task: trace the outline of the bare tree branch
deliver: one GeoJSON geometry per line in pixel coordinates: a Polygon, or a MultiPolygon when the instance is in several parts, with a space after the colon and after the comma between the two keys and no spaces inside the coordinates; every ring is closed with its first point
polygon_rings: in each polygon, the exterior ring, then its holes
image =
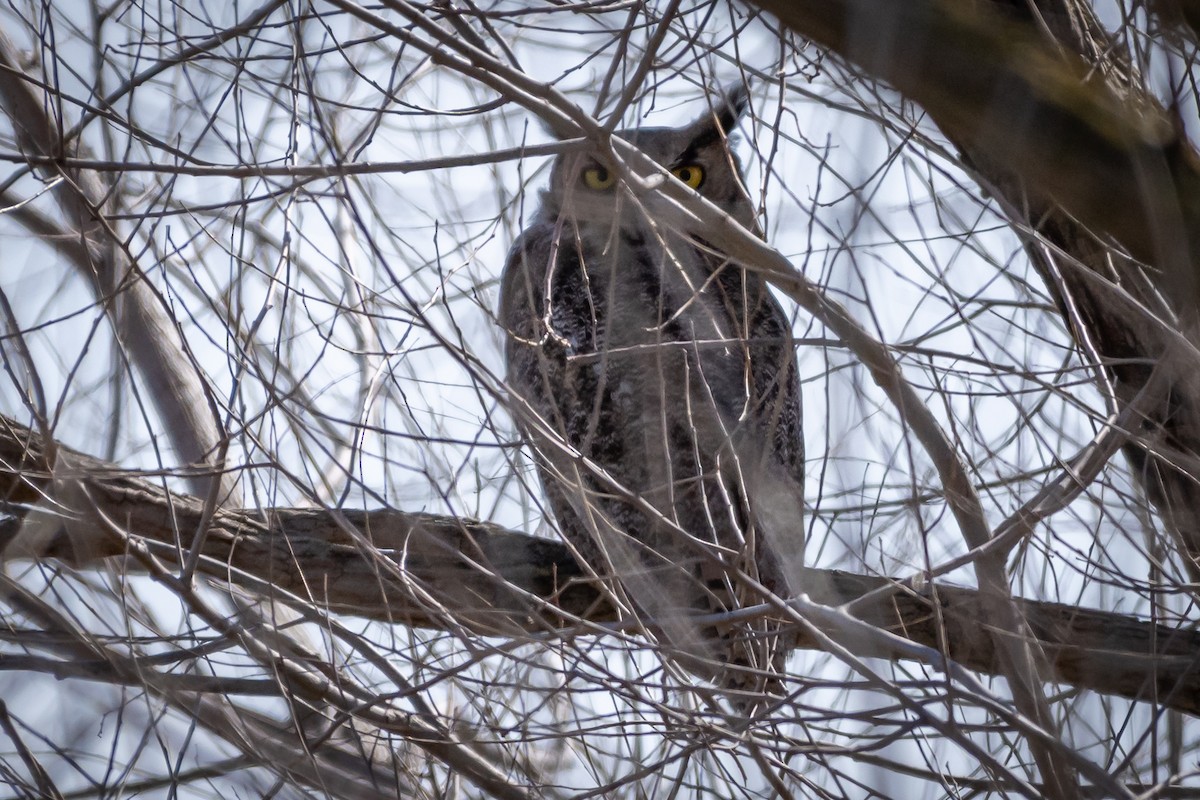
{"type": "MultiPolygon", "coordinates": [[[[251,796],[600,797],[1164,797],[1195,790],[1200,670],[1193,604],[1200,572],[1200,342],[1195,132],[1200,66],[1193,2],[870,0],[509,4],[472,0],[154,5],[14,1],[0,15],[11,43],[0,46],[1,408],[27,425],[0,418],[0,670],[8,713],[0,771],[30,791],[75,796],[164,788],[251,796]],[[798,305],[792,326],[805,398],[805,557],[823,569],[795,569],[799,597],[760,592],[761,604],[700,618],[705,626],[782,621],[802,649],[780,666],[778,704],[739,719],[710,684],[681,672],[659,619],[618,609],[621,576],[596,576],[542,528],[551,528],[499,365],[495,278],[548,177],[570,151],[614,161],[626,199],[661,226],[763,272],[798,305]],[[733,142],[764,238],[749,235],[611,134],[693,118],[706,97],[743,82],[751,100],[733,142]],[[243,489],[246,500],[224,501],[204,483],[243,489]],[[146,389],[160,412],[130,420],[146,389]],[[184,464],[163,461],[162,434],[184,464]],[[172,412],[172,392],[200,421],[172,412]]],[[[801,538],[791,508],[759,530],[786,545],[801,538]]]]}
{"type": "Polygon", "coordinates": [[[838,52],[923,105],[946,134],[989,165],[1001,164],[1041,198],[1040,205],[1051,199],[1090,229],[1114,237],[1136,258],[1161,266],[1172,292],[1195,309],[1200,303],[1193,265],[1200,250],[1200,167],[1192,150],[1153,105],[1097,78],[1090,65],[1047,44],[1032,27],[993,9],[1024,6],[1020,3],[970,4],[931,0],[894,4],[878,0],[821,0],[797,4],[765,0],[756,3],[794,30],[838,52]]]}
{"type": "MultiPolygon", "coordinates": [[[[57,166],[50,172],[63,178],[54,192],[71,232],[86,246],[72,251],[72,263],[108,311],[119,342],[138,367],[183,463],[217,465],[223,448],[216,403],[187,352],[180,333],[163,309],[163,301],[142,274],[104,212],[106,188],[93,171],[57,166]]],[[[20,146],[34,156],[52,159],[81,152],[80,144],[64,139],[43,101],[42,89],[20,68],[16,47],[6,33],[0,30],[0,106],[13,123],[20,146]]],[[[238,496],[229,475],[213,482],[198,472],[191,478],[197,491],[219,503],[238,496]]]]}
{"type": "MultiPolygon", "coordinates": [[[[476,521],[383,509],[373,511],[277,508],[261,511],[222,510],[213,516],[200,567],[205,573],[236,584],[246,576],[263,581],[254,588],[277,589],[279,598],[394,623],[503,636],[603,632],[616,620],[613,609],[583,575],[564,544],[476,521]]],[[[10,560],[34,553],[83,565],[126,554],[126,543],[106,531],[96,514],[120,521],[159,558],[178,559],[178,531],[191,531],[201,520],[202,503],[195,498],[165,491],[147,480],[53,443],[49,446],[34,432],[6,417],[0,433],[0,487],[12,516],[1,528],[10,560]],[[86,487],[87,503],[66,507],[52,487],[70,480],[86,487]],[[58,521],[32,519],[57,507],[58,521]]],[[[1052,680],[1101,693],[1154,701],[1193,714],[1200,714],[1200,633],[1149,623],[1123,615],[1052,603],[1017,600],[1018,609],[1053,669],[1052,680]]],[[[940,649],[961,665],[992,675],[1001,671],[997,645],[979,626],[994,599],[979,591],[939,584],[917,589],[885,579],[828,570],[809,570],[805,586],[813,601],[829,606],[849,606],[856,618],[925,646],[940,649]]],[[[894,659],[907,655],[873,642],[861,642],[857,655],[894,659]]],[[[815,647],[812,638],[799,637],[797,647],[815,647]]]]}
{"type": "Polygon", "coordinates": [[[1057,298],[1084,352],[1096,354],[1113,376],[1117,401],[1127,405],[1146,384],[1155,364],[1171,376],[1158,408],[1147,409],[1146,432],[1152,444],[1125,448],[1161,516],[1182,543],[1192,575],[1200,575],[1200,487],[1187,454],[1200,452],[1200,405],[1190,401],[1198,389],[1196,262],[1200,262],[1200,162],[1191,146],[1115,55],[1116,49],[1086,6],[1052,0],[1038,4],[1044,29],[1058,35],[1050,42],[1035,28],[1023,3],[968,7],[932,0],[896,5],[863,0],[787,4],[768,1],[757,4],[779,15],[784,24],[834,49],[920,102],[988,183],[1012,219],[1036,237],[1028,251],[1057,298]],[[1113,252],[1103,241],[1111,238],[1138,261],[1113,252]],[[890,24],[866,24],[886,16],[890,24]]]}

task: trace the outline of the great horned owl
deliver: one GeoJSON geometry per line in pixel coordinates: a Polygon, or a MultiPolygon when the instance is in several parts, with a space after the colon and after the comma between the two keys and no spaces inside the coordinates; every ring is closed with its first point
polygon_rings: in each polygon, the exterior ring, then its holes
{"type": "MultiPolygon", "coordinates": [[[[511,249],[503,277],[499,319],[507,334],[506,361],[520,427],[536,451],[543,484],[558,525],[585,567],[600,577],[614,578],[618,596],[663,639],[664,651],[695,675],[716,682],[735,708],[747,712],[775,691],[782,652],[777,623],[766,617],[733,621],[712,616],[763,600],[756,583],[781,596],[789,593],[780,546],[795,564],[802,547],[803,451],[800,394],[790,323],[761,277],[724,258],[703,241],[668,228],[599,153],[573,152],[558,157],[539,209],[511,249]],[[763,534],[766,503],[785,510],[788,530],[763,534]]],[[[615,132],[746,227],[755,230],[756,218],[727,138],[746,106],[746,93],[736,89],[692,124],[679,128],[633,128],[615,132]]]]}

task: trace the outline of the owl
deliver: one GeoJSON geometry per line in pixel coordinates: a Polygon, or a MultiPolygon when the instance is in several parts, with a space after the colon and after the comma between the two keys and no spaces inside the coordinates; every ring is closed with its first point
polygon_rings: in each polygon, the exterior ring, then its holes
{"type": "MultiPolygon", "coordinates": [[[[550,508],[584,570],[607,585],[613,599],[661,643],[664,654],[694,675],[714,683],[733,708],[749,714],[778,691],[783,649],[777,617],[727,614],[738,608],[762,603],[767,592],[786,597],[793,589],[781,564],[797,562],[803,546],[803,451],[800,389],[790,322],[760,275],[747,271],[698,238],[670,228],[599,152],[569,152],[558,157],[537,211],[512,247],[503,273],[499,318],[506,335],[507,378],[518,426],[533,449],[550,508]],[[786,521],[786,530],[766,531],[765,518],[786,521]]],[[[615,133],[748,229],[756,230],[756,216],[728,139],[747,104],[741,89],[729,93],[692,123],[681,128],[630,128],[615,133]]]]}

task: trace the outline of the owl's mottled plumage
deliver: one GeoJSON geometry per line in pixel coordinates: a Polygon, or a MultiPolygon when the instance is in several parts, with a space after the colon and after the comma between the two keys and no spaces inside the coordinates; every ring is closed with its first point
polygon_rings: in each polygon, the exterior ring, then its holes
{"type": "MultiPolygon", "coordinates": [[[[784,597],[789,591],[778,548],[781,542],[793,543],[796,561],[802,546],[803,451],[799,386],[790,323],[760,275],[739,268],[706,246],[659,223],[595,153],[569,153],[558,158],[540,208],[512,248],[503,277],[500,318],[507,334],[508,382],[518,401],[518,423],[537,451],[541,476],[558,524],[586,567],[601,576],[614,576],[632,608],[662,633],[671,656],[693,673],[717,682],[737,708],[750,709],[765,692],[774,693],[782,651],[775,623],[765,618],[733,623],[694,622],[694,616],[762,602],[745,575],[784,597]],[[763,536],[764,503],[773,504],[773,520],[783,507],[790,529],[763,536]]],[[[726,138],[746,105],[740,90],[686,128],[641,128],[615,132],[750,229],[756,218],[726,138]]]]}

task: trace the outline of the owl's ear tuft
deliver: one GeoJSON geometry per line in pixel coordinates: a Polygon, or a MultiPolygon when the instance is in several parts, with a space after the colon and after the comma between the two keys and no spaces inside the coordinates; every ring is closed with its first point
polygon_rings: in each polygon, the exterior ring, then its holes
{"type": "Polygon", "coordinates": [[[740,119],[744,114],[748,106],[749,94],[747,85],[743,82],[739,82],[726,89],[721,103],[713,109],[723,132],[727,136],[731,133],[740,119]]]}
{"type": "Polygon", "coordinates": [[[693,124],[694,135],[693,146],[702,146],[730,136],[748,107],[748,89],[745,83],[737,83],[725,90],[721,98],[693,124]]]}

